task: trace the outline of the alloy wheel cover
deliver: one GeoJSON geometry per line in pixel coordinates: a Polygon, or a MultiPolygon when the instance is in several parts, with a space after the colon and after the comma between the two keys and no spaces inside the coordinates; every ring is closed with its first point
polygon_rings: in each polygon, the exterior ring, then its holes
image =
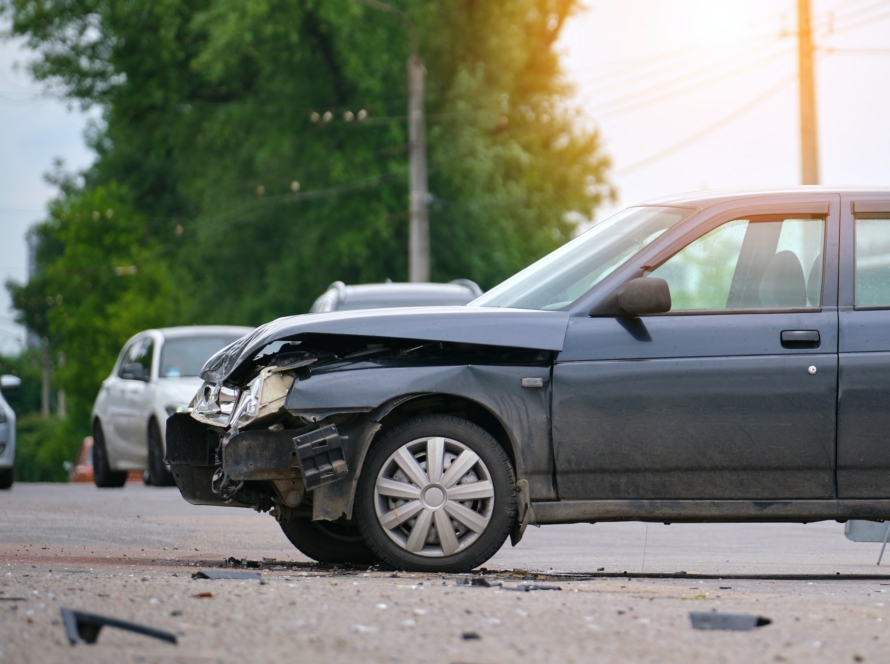
{"type": "Polygon", "coordinates": [[[441,436],[420,438],[404,444],[385,461],[375,481],[374,502],[378,521],[388,537],[406,552],[425,557],[444,557],[454,555],[472,545],[487,528],[494,510],[494,485],[488,468],[476,453],[459,441],[441,436]]]}

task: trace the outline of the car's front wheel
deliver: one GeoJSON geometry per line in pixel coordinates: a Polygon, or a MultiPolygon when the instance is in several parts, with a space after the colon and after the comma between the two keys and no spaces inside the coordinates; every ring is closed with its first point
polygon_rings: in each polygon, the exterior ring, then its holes
{"type": "Polygon", "coordinates": [[[11,488],[14,482],[14,468],[9,468],[7,469],[0,469],[0,490],[6,490],[11,488]]]}
{"type": "Polygon", "coordinates": [[[342,564],[346,563],[368,565],[379,562],[367,545],[363,537],[355,525],[326,521],[315,521],[308,517],[297,517],[279,523],[283,532],[295,547],[308,557],[322,563],[342,564]]]}
{"type": "Polygon", "coordinates": [[[92,450],[94,477],[94,482],[97,487],[102,488],[119,488],[124,486],[127,478],[127,471],[115,471],[111,469],[108,457],[104,434],[101,424],[98,420],[94,423],[93,436],[93,446],[92,450]]]}
{"type": "Polygon", "coordinates": [[[517,512],[513,470],[505,451],[490,434],[474,424],[452,416],[434,415],[414,418],[396,426],[374,443],[362,468],[356,501],[358,523],[371,549],[385,563],[399,569],[427,572],[459,572],[471,570],[493,556],[503,544],[515,521],[517,512]]]}
{"type": "Polygon", "coordinates": [[[164,453],[159,425],[154,418],[149,422],[148,429],[148,480],[147,484],[158,487],[175,485],[175,481],[172,473],[168,470],[164,461],[164,453]]]}

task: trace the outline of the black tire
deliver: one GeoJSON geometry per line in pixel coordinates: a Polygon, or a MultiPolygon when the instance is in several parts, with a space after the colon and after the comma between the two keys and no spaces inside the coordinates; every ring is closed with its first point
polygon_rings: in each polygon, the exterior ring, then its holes
{"type": "Polygon", "coordinates": [[[363,537],[355,525],[326,521],[312,521],[310,517],[298,517],[280,523],[282,530],[291,543],[306,556],[321,563],[369,565],[379,562],[367,545],[363,537]]]}
{"type": "Polygon", "coordinates": [[[105,444],[104,433],[100,422],[98,420],[94,423],[93,432],[93,459],[94,481],[95,485],[100,488],[122,488],[126,482],[127,476],[127,471],[115,471],[110,468],[105,444]]]}
{"type": "MultiPolygon", "coordinates": [[[[357,522],[370,548],[385,565],[398,569],[422,572],[447,572],[452,573],[469,571],[487,561],[501,548],[517,517],[517,504],[514,473],[505,451],[489,433],[474,424],[454,416],[440,415],[429,415],[410,419],[392,428],[374,442],[363,465],[357,491],[355,512],[357,522]],[[380,523],[377,513],[375,490],[378,475],[399,448],[415,441],[439,437],[455,442],[475,453],[490,478],[492,497],[484,499],[494,503],[474,503],[489,514],[487,525],[453,554],[431,557],[411,552],[394,541],[380,523]]],[[[462,535],[458,528],[457,536],[463,538],[470,532],[466,529],[462,535]]],[[[444,506],[451,503],[446,491],[444,506]]],[[[441,507],[436,510],[446,514],[441,507]]]]}
{"type": "Polygon", "coordinates": [[[14,468],[9,468],[7,469],[0,469],[0,490],[7,490],[11,488],[14,482],[14,468]]]}
{"type": "Polygon", "coordinates": [[[151,419],[148,426],[148,477],[149,481],[145,483],[158,487],[171,486],[175,486],[175,481],[173,475],[167,468],[164,462],[164,452],[161,440],[161,434],[159,426],[155,419],[151,419]]]}

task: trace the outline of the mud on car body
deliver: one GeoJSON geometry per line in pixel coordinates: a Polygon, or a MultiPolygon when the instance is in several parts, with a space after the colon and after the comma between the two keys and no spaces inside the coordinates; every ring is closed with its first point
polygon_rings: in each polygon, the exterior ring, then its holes
{"type": "Polygon", "coordinates": [[[486,561],[511,534],[515,544],[527,524],[637,520],[659,522],[882,520],[890,518],[890,448],[882,444],[890,422],[890,189],[790,188],[721,192],[670,197],[620,212],[464,307],[343,312],[278,319],[239,340],[208,360],[191,411],[168,419],[167,458],[183,496],[191,502],[249,507],[272,512],[291,541],[310,557],[327,562],[373,562],[422,571],[463,571],[486,561]]]}

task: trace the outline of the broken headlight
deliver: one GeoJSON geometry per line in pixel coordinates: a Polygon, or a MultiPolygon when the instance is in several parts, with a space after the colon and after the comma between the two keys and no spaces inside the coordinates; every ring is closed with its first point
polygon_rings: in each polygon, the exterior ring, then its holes
{"type": "Polygon", "coordinates": [[[190,405],[193,418],[205,423],[216,426],[226,426],[229,422],[235,401],[239,394],[234,390],[217,385],[205,382],[195,396],[190,405]]]}
{"type": "Polygon", "coordinates": [[[229,423],[230,427],[239,428],[247,425],[260,418],[277,413],[283,408],[286,396],[295,379],[295,375],[290,372],[283,372],[279,367],[270,367],[264,369],[242,390],[236,407],[232,413],[229,423]]]}

